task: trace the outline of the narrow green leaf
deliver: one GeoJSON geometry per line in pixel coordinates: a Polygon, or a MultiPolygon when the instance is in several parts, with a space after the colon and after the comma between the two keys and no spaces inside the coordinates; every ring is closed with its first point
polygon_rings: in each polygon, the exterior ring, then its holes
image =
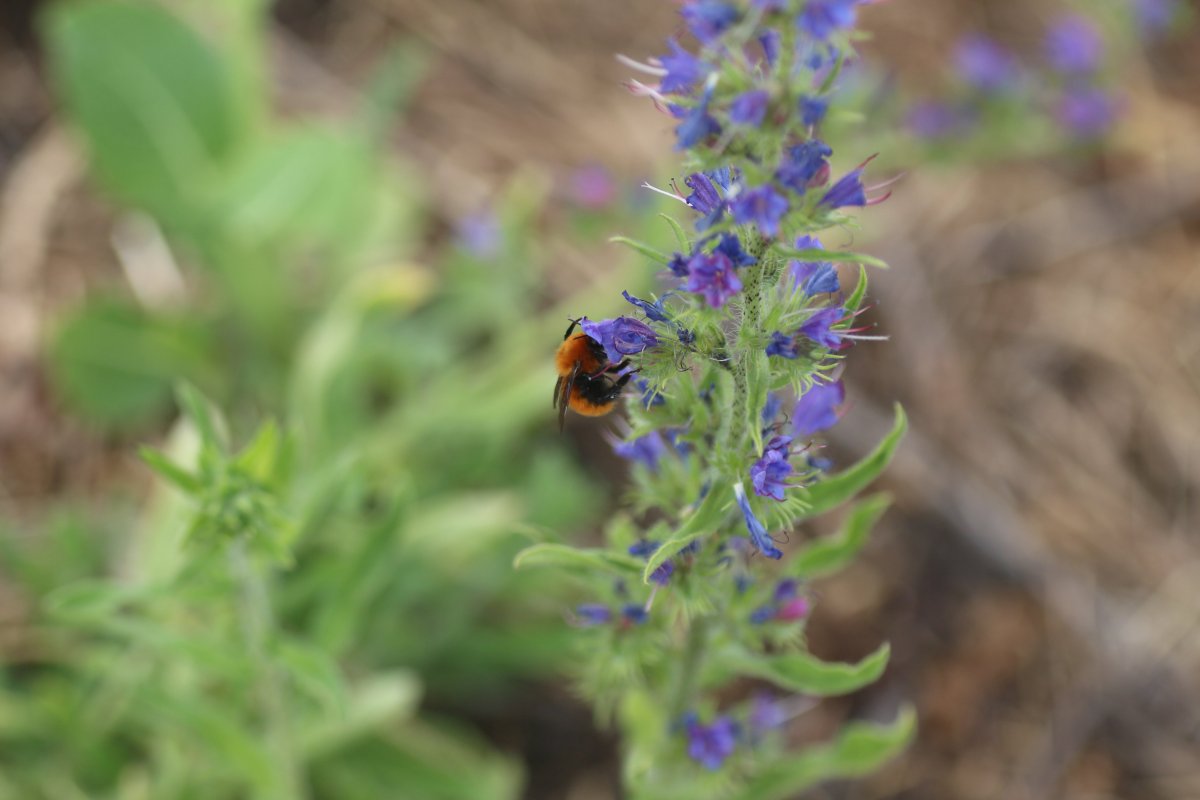
{"type": "Polygon", "coordinates": [[[665,220],[671,228],[674,234],[679,247],[680,251],[686,253],[690,251],[691,247],[690,241],[685,231],[679,222],[674,218],[664,213],[658,215],[665,220]]]}
{"type": "Polygon", "coordinates": [[[844,568],[857,554],[865,544],[872,528],[889,505],[891,498],[886,494],[877,494],[859,503],[850,511],[838,532],[833,536],[812,542],[799,551],[788,565],[789,572],[799,577],[810,579],[834,573],[844,568]]]}
{"type": "Polygon", "coordinates": [[[895,404],[895,425],[873,452],[851,467],[827,478],[804,490],[801,496],[811,505],[803,518],[813,517],[826,512],[848,501],[865,488],[880,474],[890,461],[907,427],[906,416],[900,404],[895,404]]]}
{"type": "Polygon", "coordinates": [[[281,438],[278,427],[274,421],[269,419],[260,426],[254,437],[242,450],[235,459],[235,463],[242,467],[249,474],[264,484],[272,484],[275,476],[277,463],[280,450],[281,438]]]}
{"type": "Polygon", "coordinates": [[[911,742],[916,730],[916,716],[912,708],[905,708],[891,724],[855,723],[846,726],[832,742],[787,756],[763,768],[734,796],[734,800],[784,800],[795,796],[818,783],[829,780],[860,777],[873,772],[900,753],[911,742]]]}
{"type": "Polygon", "coordinates": [[[799,652],[763,656],[744,651],[720,658],[720,666],[747,675],[770,681],[781,688],[818,697],[841,695],[855,691],[877,680],[884,670],[890,657],[890,646],[885,643],[873,653],[857,663],[825,662],[807,653],[799,652]]]}
{"type": "Polygon", "coordinates": [[[215,409],[211,403],[201,392],[188,382],[180,382],[176,389],[177,400],[181,408],[195,426],[204,444],[223,451],[226,442],[218,422],[215,409]]]}
{"type": "Polygon", "coordinates": [[[845,303],[845,309],[849,312],[857,311],[860,307],[865,296],[868,284],[868,275],[866,267],[860,263],[859,268],[859,279],[853,292],[845,303]]]}
{"type": "Polygon", "coordinates": [[[165,479],[186,493],[193,494],[199,492],[203,485],[200,479],[190,472],[171,461],[163,454],[148,447],[141,447],[138,454],[146,464],[161,477],[165,479]]]}
{"type": "Polygon", "coordinates": [[[622,236],[615,236],[608,239],[612,243],[624,244],[645,256],[663,265],[667,265],[669,261],[668,256],[644,243],[622,236]]]}
{"type": "Polygon", "coordinates": [[[648,560],[643,571],[643,582],[648,584],[654,571],[694,540],[711,531],[717,526],[725,515],[732,489],[723,485],[714,485],[700,505],[675,531],[672,535],[648,560]]]}
{"type": "Polygon", "coordinates": [[[846,251],[833,251],[820,248],[798,248],[783,246],[777,246],[776,250],[785,257],[809,262],[858,263],[879,268],[888,268],[887,263],[876,257],[865,254],[846,251]]]}
{"type": "Polygon", "coordinates": [[[513,560],[513,567],[517,569],[524,567],[541,566],[609,570],[623,574],[632,573],[636,574],[641,568],[641,561],[631,556],[599,549],[578,549],[566,545],[545,543],[531,546],[520,551],[513,560]]]}

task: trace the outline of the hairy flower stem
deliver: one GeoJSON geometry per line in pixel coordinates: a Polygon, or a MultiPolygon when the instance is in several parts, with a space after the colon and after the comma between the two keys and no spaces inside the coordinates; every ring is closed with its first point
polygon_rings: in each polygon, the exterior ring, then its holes
{"type": "Polygon", "coordinates": [[[706,645],[709,622],[709,617],[695,617],[690,626],[685,650],[679,672],[674,696],[671,707],[671,718],[677,719],[692,706],[693,697],[696,692],[700,669],[706,645]]]}
{"type": "Polygon", "coordinates": [[[754,412],[749,406],[751,394],[748,390],[748,360],[761,331],[762,289],[769,264],[764,257],[767,249],[767,240],[755,231],[747,237],[748,245],[747,252],[756,258],[756,263],[746,271],[743,306],[737,338],[739,354],[734,370],[735,391],[732,403],[732,434],[728,445],[734,453],[738,451],[744,439],[748,422],[754,412]]]}
{"type": "Polygon", "coordinates": [[[240,589],[243,633],[247,649],[255,665],[257,701],[265,723],[267,740],[278,768],[272,784],[264,797],[294,800],[302,800],[308,795],[295,758],[285,698],[282,692],[283,681],[267,652],[274,625],[267,584],[261,570],[251,563],[244,540],[238,540],[229,549],[232,573],[240,589]]]}

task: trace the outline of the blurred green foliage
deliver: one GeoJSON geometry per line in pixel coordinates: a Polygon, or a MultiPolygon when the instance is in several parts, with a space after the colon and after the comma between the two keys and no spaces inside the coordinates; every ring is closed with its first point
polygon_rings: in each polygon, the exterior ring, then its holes
{"type": "MultiPolygon", "coordinates": [[[[44,20],[45,41],[66,115],[86,147],[97,183],[120,207],[154,221],[177,264],[186,292],[166,303],[112,289],[88,300],[63,321],[49,355],[58,390],[70,408],[102,432],[125,439],[153,435],[183,409],[161,448],[142,451],[159,478],[147,498],[116,482],[90,503],[67,499],[30,522],[0,524],[0,580],[30,602],[21,646],[6,655],[0,675],[0,798],[506,798],[520,795],[521,769],[512,757],[491,750],[465,720],[480,702],[499,707],[515,681],[561,669],[572,638],[561,617],[562,578],[549,571],[519,574],[510,569],[514,553],[549,530],[578,530],[594,519],[605,499],[592,477],[564,452],[549,410],[552,350],[567,312],[543,312],[544,257],[535,244],[546,188],[535,178],[517,181],[498,209],[499,242],[491,255],[447,245],[431,269],[416,260],[424,219],[412,172],[385,156],[380,137],[420,74],[420,53],[402,47],[379,71],[357,117],[341,125],[282,119],[271,110],[263,72],[265,7],[259,2],[140,3],[100,0],[56,5],[44,20]]],[[[596,214],[577,215],[579,236],[595,237],[596,214]]]]}

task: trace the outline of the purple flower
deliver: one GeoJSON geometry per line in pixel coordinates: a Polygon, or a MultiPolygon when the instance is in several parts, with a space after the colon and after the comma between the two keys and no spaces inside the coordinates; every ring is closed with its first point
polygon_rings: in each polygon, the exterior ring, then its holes
{"type": "Polygon", "coordinates": [[[803,124],[807,126],[814,126],[820,123],[827,112],[829,103],[827,99],[816,97],[809,97],[805,96],[800,99],[799,104],[803,124]]]}
{"type": "Polygon", "coordinates": [[[652,471],[656,471],[659,460],[666,451],[666,445],[661,436],[656,430],[648,434],[626,441],[619,441],[613,444],[613,451],[620,457],[642,464],[652,471]]]}
{"type": "Polygon", "coordinates": [[[672,256],[667,265],[669,270],[676,276],[682,278],[687,277],[688,273],[688,257],[679,252],[675,252],[672,256]]]}
{"type": "Polygon", "coordinates": [[[1141,34],[1146,37],[1153,37],[1168,30],[1176,17],[1179,9],[1179,0],[1134,0],[1134,12],[1141,34]]]}
{"type": "Polygon", "coordinates": [[[839,421],[838,407],[845,401],[845,391],[841,380],[830,383],[816,383],[801,396],[795,405],[792,417],[793,432],[800,438],[807,438],[818,432],[830,428],[839,421]]]}
{"type": "Polygon", "coordinates": [[[495,214],[487,210],[465,216],[458,221],[456,233],[457,242],[468,252],[479,259],[490,259],[498,256],[502,243],[502,234],[499,222],[495,214]]]}
{"type": "Polygon", "coordinates": [[[775,606],[768,604],[759,607],[753,610],[749,616],[749,621],[754,624],[761,625],[772,620],[775,615],[775,606]]]}
{"type": "Polygon", "coordinates": [[[702,231],[719,221],[724,212],[726,204],[721,191],[728,188],[730,181],[729,169],[725,169],[708,172],[692,173],[683,182],[693,191],[684,199],[688,205],[705,216],[696,223],[696,228],[702,231]]]}
{"type": "MultiPolygon", "coordinates": [[[[831,262],[789,261],[789,268],[795,288],[804,292],[807,296],[837,292],[840,288],[838,273],[831,262]]],[[[815,237],[806,235],[798,238],[795,243],[797,249],[824,249],[822,243],[815,237]]]]}
{"type": "Polygon", "coordinates": [[[667,561],[660,565],[651,573],[650,580],[660,586],[666,586],[669,582],[675,570],[675,564],[671,561],[667,561]]]}
{"type": "Polygon", "coordinates": [[[611,204],[615,198],[616,192],[612,177],[608,170],[598,164],[580,168],[572,174],[570,185],[570,196],[579,206],[589,209],[603,209],[611,204]]]}
{"type": "Polygon", "coordinates": [[[785,161],[780,165],[775,174],[776,179],[785,186],[798,194],[803,195],[811,186],[823,184],[827,180],[829,167],[827,159],[832,153],[832,149],[821,140],[811,139],[799,145],[790,147],[785,161]]]}
{"type": "Polygon", "coordinates": [[[654,330],[644,323],[634,318],[622,316],[617,318],[593,321],[585,317],[580,320],[580,326],[587,335],[602,345],[609,360],[614,363],[619,362],[625,356],[640,353],[659,344],[659,340],[654,330]]]}
{"type": "Polygon", "coordinates": [[[707,44],[738,21],[740,14],[735,6],[718,0],[693,0],[682,8],[680,12],[693,35],[701,42],[707,44]]]}
{"type": "Polygon", "coordinates": [[[787,722],[787,714],[782,705],[769,695],[764,693],[755,695],[748,717],[749,727],[756,732],[761,733],[780,728],[787,722]]]}
{"type": "Polygon", "coordinates": [[[771,29],[767,29],[757,38],[763,50],[763,54],[769,66],[774,67],[777,62],[782,38],[779,31],[771,29]]]}
{"type": "Polygon", "coordinates": [[[789,446],[792,438],[788,436],[775,436],[767,444],[761,456],[750,468],[750,475],[755,494],[781,501],[785,500],[785,492],[789,485],[786,480],[795,471],[789,461],[789,446]]]}
{"type": "Polygon", "coordinates": [[[810,611],[810,607],[807,599],[803,597],[796,597],[782,604],[776,611],[775,619],[784,622],[792,622],[807,617],[810,611]]]}
{"type": "Polygon", "coordinates": [[[1047,32],[1044,43],[1046,56],[1052,67],[1061,73],[1070,74],[1084,74],[1093,72],[1099,65],[1103,52],[1103,42],[1097,28],[1087,19],[1079,15],[1072,14],[1061,17],[1047,32]]]}
{"type": "Polygon", "coordinates": [[[741,192],[731,203],[731,212],[736,222],[740,224],[754,223],[762,233],[773,237],[778,235],[780,219],[787,213],[789,206],[788,199],[768,184],[741,192]]]}
{"type": "Polygon", "coordinates": [[[735,267],[749,266],[755,264],[757,260],[742,249],[739,238],[734,234],[721,234],[720,242],[713,252],[725,255],[735,267]]]}
{"type": "Polygon", "coordinates": [[[685,150],[721,132],[721,126],[708,112],[709,104],[711,100],[712,92],[711,88],[706,91],[698,104],[689,110],[673,104],[670,108],[671,113],[683,121],[676,127],[677,142],[675,146],[675,150],[685,150]]]}
{"type": "Polygon", "coordinates": [[[685,289],[702,294],[711,307],[719,308],[742,289],[742,285],[737,275],[735,266],[724,253],[717,252],[711,253],[697,252],[689,261],[689,274],[685,289]]]}
{"type": "Polygon", "coordinates": [[[926,139],[940,139],[956,134],[969,123],[969,119],[960,111],[944,103],[933,101],[922,101],[913,105],[907,116],[907,127],[915,136],[926,139]]]}
{"type": "Polygon", "coordinates": [[[808,317],[799,329],[800,333],[822,346],[831,349],[838,347],[842,341],[843,334],[839,331],[833,330],[833,326],[843,321],[845,317],[845,310],[839,306],[829,306],[821,309],[808,317]]]}
{"type": "Polygon", "coordinates": [[[799,357],[798,343],[794,337],[778,332],[773,332],[765,351],[768,356],[777,356],[789,359],[795,359],[799,357]]]}
{"type": "Polygon", "coordinates": [[[769,392],[768,394],[761,413],[761,420],[764,425],[770,425],[778,414],[782,406],[782,397],[777,392],[769,392]]]}
{"type": "Polygon", "coordinates": [[[671,50],[671,54],[658,57],[659,64],[668,72],[661,80],[659,90],[665,94],[681,93],[688,94],[698,85],[702,83],[712,71],[713,67],[695,56],[680,46],[672,37],[666,41],[671,50]]]}
{"type": "Polygon", "coordinates": [[[804,31],[817,40],[824,40],[837,30],[853,27],[856,16],[856,7],[861,0],[810,0],[805,5],[804,9],[797,19],[797,25],[804,31]]]}
{"type": "Polygon", "coordinates": [[[789,4],[789,0],[751,0],[751,6],[768,12],[773,11],[783,11],[787,10],[789,4]]]}
{"type": "Polygon", "coordinates": [[[756,548],[765,556],[772,559],[781,559],[783,554],[776,546],[763,525],[754,514],[745,493],[743,485],[740,481],[734,484],[735,497],[743,514],[750,538],[756,548]]]}
{"type": "Polygon", "coordinates": [[[612,615],[611,610],[607,607],[600,604],[589,603],[579,605],[576,609],[576,614],[580,623],[585,626],[592,626],[605,624],[611,621],[612,615]]]}
{"type": "Polygon", "coordinates": [[[642,624],[648,620],[648,613],[643,606],[636,604],[627,604],[622,609],[622,617],[630,623],[635,625],[642,624]]]}
{"type": "Polygon", "coordinates": [[[662,405],[666,402],[662,394],[652,388],[649,382],[643,378],[637,378],[634,382],[636,386],[641,393],[641,400],[644,406],[647,410],[654,406],[662,405]]]}
{"type": "Polygon", "coordinates": [[[846,174],[828,189],[818,204],[831,209],[836,209],[848,206],[865,206],[867,201],[863,184],[861,179],[863,168],[859,167],[846,174]]]}
{"type": "Polygon", "coordinates": [[[790,600],[797,596],[799,585],[795,579],[788,578],[778,582],[774,591],[773,596],[774,601],[778,603],[790,600]]]}
{"type": "Polygon", "coordinates": [[[1084,87],[1068,91],[1060,98],[1056,110],[1056,116],[1060,124],[1078,138],[1094,138],[1105,134],[1111,127],[1115,121],[1119,107],[1118,102],[1109,94],[1099,87],[1084,87]]]}
{"type": "Polygon", "coordinates": [[[730,106],[730,119],[734,124],[758,127],[764,119],[770,97],[769,91],[761,90],[750,90],[736,96],[730,106]]]}
{"type": "Polygon", "coordinates": [[[686,733],[688,741],[687,750],[689,757],[709,770],[718,770],[727,758],[733,754],[737,744],[738,726],[732,719],[726,716],[719,716],[710,725],[702,725],[693,717],[686,722],[686,733]]]}
{"type": "Polygon", "coordinates": [[[1017,75],[1016,61],[1009,51],[982,34],[973,34],[962,39],[955,50],[955,61],[957,68],[966,82],[982,92],[996,92],[1007,88],[1014,83],[1017,75]]]}
{"type": "Polygon", "coordinates": [[[663,300],[666,298],[660,298],[652,303],[630,295],[627,291],[623,291],[622,296],[629,302],[642,310],[650,320],[660,322],[669,322],[668,318],[663,307],[663,300]]]}
{"type": "Polygon", "coordinates": [[[629,546],[627,550],[629,555],[642,558],[648,558],[656,552],[661,547],[661,543],[655,540],[643,539],[629,546]]]}

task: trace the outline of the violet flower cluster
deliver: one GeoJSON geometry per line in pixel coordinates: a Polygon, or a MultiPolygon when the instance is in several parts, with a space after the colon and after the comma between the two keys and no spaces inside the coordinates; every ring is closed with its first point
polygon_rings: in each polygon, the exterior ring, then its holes
{"type": "Polygon", "coordinates": [[[910,108],[907,126],[918,137],[937,141],[1007,130],[1017,118],[1028,139],[1038,127],[1034,121],[1043,120],[1073,140],[1092,140],[1108,134],[1118,119],[1123,103],[1113,86],[1113,65],[1119,56],[1119,45],[1128,38],[1152,43],[1166,35],[1184,10],[1179,0],[1128,0],[1115,15],[1067,13],[1051,19],[1044,30],[1039,50],[1021,54],[978,32],[963,36],[952,53],[952,67],[958,84],[942,98],[920,100],[910,108]]]}
{"type": "Polygon", "coordinates": [[[877,337],[861,321],[872,257],[824,245],[851,240],[857,213],[888,198],[886,184],[867,181],[872,153],[842,153],[820,135],[827,116],[838,112],[839,77],[853,58],[860,0],[692,0],[679,7],[692,47],[672,38],[657,58],[621,60],[636,73],[628,88],[654,103],[671,126],[684,170],[660,192],[677,201],[678,216],[667,220],[676,242],[674,253],[630,243],[659,264],[657,295],[622,294],[628,308],[622,316],[579,323],[613,363],[625,362],[636,375],[625,390],[627,422],[613,449],[633,466],[629,505],[608,524],[606,549],[579,549],[557,544],[536,544],[517,557],[520,565],[560,566],[584,574],[589,595],[568,617],[586,633],[582,688],[621,729],[627,789],[632,797],[787,797],[815,780],[860,772],[898,752],[913,731],[907,712],[889,725],[853,725],[827,746],[817,768],[796,769],[781,733],[790,708],[808,707],[809,698],[850,692],[875,680],[887,664],[887,645],[855,664],[825,664],[805,650],[804,625],[817,600],[809,582],[848,563],[887,502],[878,495],[850,507],[836,536],[806,542],[800,522],[841,507],[874,479],[887,463],[905,428],[903,413],[873,454],[838,471],[824,454],[822,437],[845,411],[843,375],[851,345],[877,337]],[[738,676],[774,687],[738,700],[738,676]],[[771,776],[769,791],[756,783],[771,776]]]}

